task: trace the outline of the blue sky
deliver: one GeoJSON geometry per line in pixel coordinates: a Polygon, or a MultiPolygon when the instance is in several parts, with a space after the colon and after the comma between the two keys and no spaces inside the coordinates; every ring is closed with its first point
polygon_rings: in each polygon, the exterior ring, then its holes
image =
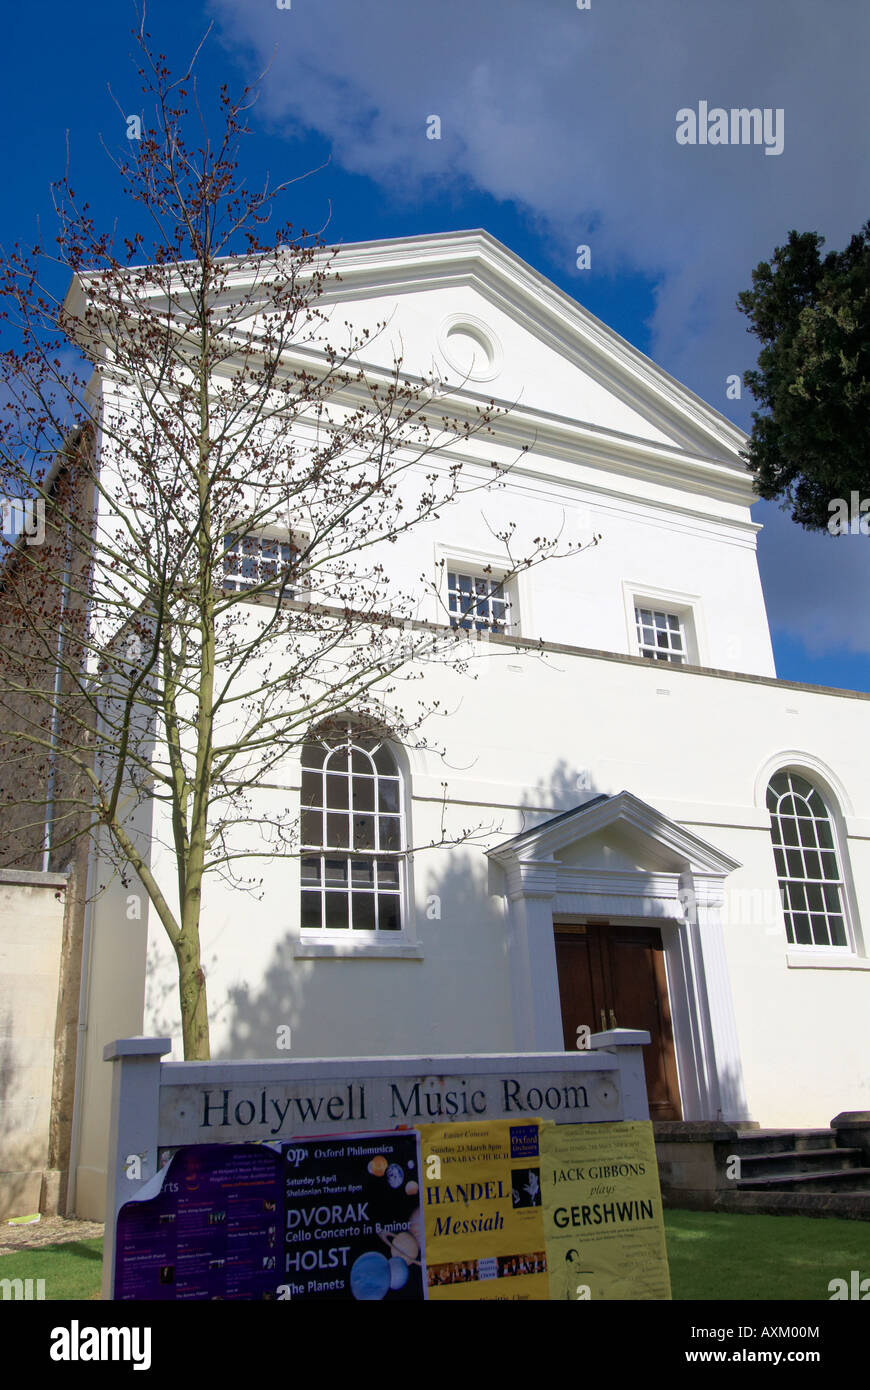
{"type": "MultiPolygon", "coordinates": [[[[290,190],[284,208],[295,224],[337,243],[482,226],[736,423],[750,427],[752,399],[727,400],[724,379],[755,364],[756,346],[733,302],[756,266],[795,228],[823,233],[829,248],[841,247],[870,215],[870,131],[866,119],[866,58],[870,45],[870,9],[863,0],[736,0],[715,7],[692,0],[595,0],[582,12],[573,0],[444,0],[435,5],[392,0],[292,0],[288,10],[269,0],[150,0],[147,28],[179,73],[210,23],[214,25],[196,66],[204,93],[226,81],[234,90],[266,69],[244,153],[246,173],[279,181],[317,170],[290,190]],[[761,146],[678,146],[675,112],[703,100],[715,105],[783,109],[784,151],[768,157],[761,146]],[[577,271],[575,247],[592,247],[592,269],[577,271]],[[442,139],[425,139],[428,115],[441,117],[442,139]]],[[[126,0],[71,6],[55,2],[7,11],[0,87],[5,175],[0,196],[0,239],[5,244],[54,234],[49,184],[64,169],[68,138],[73,188],[90,203],[97,225],[133,225],[107,152],[126,144],[123,114],[142,110],[133,58],[134,6],[126,0]]],[[[866,537],[807,534],[774,504],[758,503],[759,558],[780,677],[870,691],[870,552],[866,537]]]]}

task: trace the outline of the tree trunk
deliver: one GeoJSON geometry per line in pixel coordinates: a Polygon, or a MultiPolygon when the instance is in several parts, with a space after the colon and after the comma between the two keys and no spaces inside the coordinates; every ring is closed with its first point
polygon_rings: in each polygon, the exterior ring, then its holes
{"type": "Polygon", "coordinates": [[[178,963],[184,1056],[184,1060],[210,1060],[210,1054],[206,983],[200,960],[200,948],[197,929],[189,930],[181,935],[175,949],[178,963]]]}

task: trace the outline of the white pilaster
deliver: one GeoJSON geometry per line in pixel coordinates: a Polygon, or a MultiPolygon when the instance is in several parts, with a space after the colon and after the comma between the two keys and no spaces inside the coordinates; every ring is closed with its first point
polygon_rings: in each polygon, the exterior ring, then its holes
{"type": "Polygon", "coordinates": [[[702,968],[698,983],[705,993],[718,1094],[718,1113],[706,1117],[733,1123],[751,1120],[745,1093],[736,1022],[730,985],[721,916],[724,895],[721,876],[706,875],[696,872],[691,875],[692,899],[696,921],[696,938],[700,949],[702,968]]]}
{"type": "Polygon", "coordinates": [[[509,878],[511,932],[509,945],[512,997],[514,1012],[515,1044],[519,1050],[541,1052],[562,1051],[564,1047],[553,925],[553,901],[556,888],[556,865],[551,863],[519,864],[509,878]]]}

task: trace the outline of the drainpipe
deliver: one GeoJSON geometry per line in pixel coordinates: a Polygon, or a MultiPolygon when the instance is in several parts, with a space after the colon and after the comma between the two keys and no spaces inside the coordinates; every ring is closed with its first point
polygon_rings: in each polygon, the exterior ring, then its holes
{"type": "Polygon", "coordinates": [[[64,623],[68,604],[72,562],[71,528],[72,522],[71,517],[67,524],[65,546],[65,566],[62,586],[57,645],[57,657],[54,681],[54,701],[51,721],[49,766],[43,843],[42,872],[49,872],[51,847],[51,825],[53,817],[57,770],[57,753],[62,677],[61,661],[65,642],[64,623]]]}
{"type": "MultiPolygon", "coordinates": [[[[85,1044],[87,1039],[93,929],[94,897],[98,841],[89,834],[88,863],[86,876],[83,930],[72,1121],[70,1140],[66,1209],[66,1216],[74,1216],[77,1191],[77,1173],[82,1123],[82,1096],[85,1065],[85,1044]]],[[[72,560],[71,536],[73,519],[70,515],[67,529],[66,566],[62,601],[68,597],[72,560]]],[[[51,774],[51,802],[46,808],[46,855],[48,850],[50,832],[49,815],[53,809],[54,787],[54,753],[51,774]]],[[[94,750],[96,752],[100,715],[97,707],[94,722],[94,750]]],[[[53,750],[56,726],[53,718],[52,725],[53,750]]],[[[60,668],[59,663],[55,687],[57,691],[60,668]]],[[[59,635],[58,656],[61,651],[59,635]]],[[[82,441],[80,434],[75,443],[82,441]]],[[[96,459],[96,439],[94,447],[96,459]]]]}
{"type": "MultiPolygon", "coordinates": [[[[85,1048],[87,1040],[94,910],[94,882],[96,875],[98,841],[95,836],[89,846],[85,893],[85,906],[83,930],[82,955],[76,1048],[76,1056],[72,1122],[70,1142],[66,1216],[73,1216],[75,1212],[78,1161],[82,1122],[82,1094],[86,1061],[85,1048]]],[[[95,715],[95,736],[98,731],[100,717],[98,709],[95,715]]]]}

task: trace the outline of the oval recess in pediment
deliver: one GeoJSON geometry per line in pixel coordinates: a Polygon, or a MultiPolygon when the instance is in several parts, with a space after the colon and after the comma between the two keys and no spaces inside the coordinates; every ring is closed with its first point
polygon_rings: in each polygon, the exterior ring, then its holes
{"type": "Polygon", "coordinates": [[[502,356],[501,346],[492,330],[479,319],[470,315],[452,315],[442,324],[438,337],[438,346],[443,358],[462,381],[480,382],[493,379],[501,370],[502,356]]]}

